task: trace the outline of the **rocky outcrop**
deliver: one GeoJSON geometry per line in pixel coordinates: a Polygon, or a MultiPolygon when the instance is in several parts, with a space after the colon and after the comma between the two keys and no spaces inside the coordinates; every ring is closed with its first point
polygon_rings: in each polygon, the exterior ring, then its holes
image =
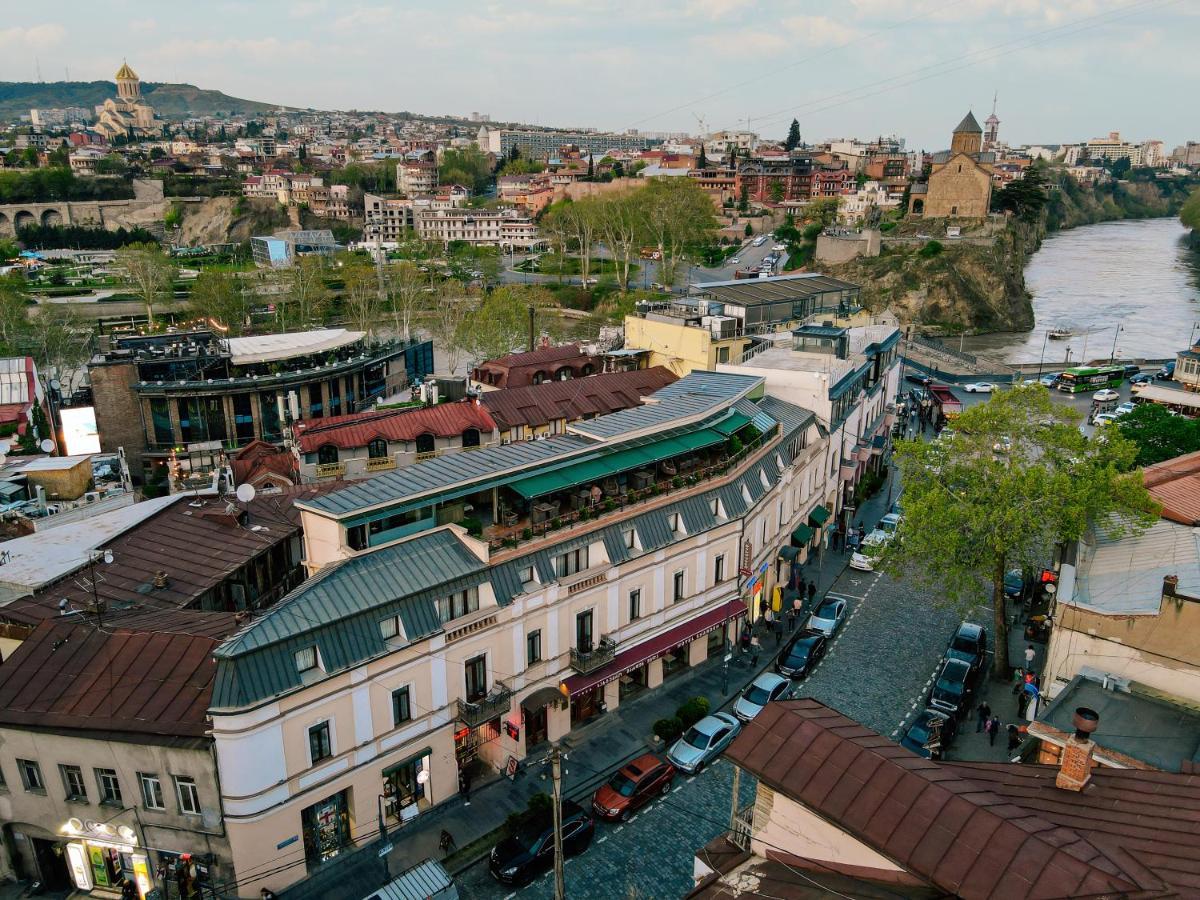
{"type": "Polygon", "coordinates": [[[208,198],[185,198],[172,201],[180,216],[180,242],[186,246],[244,242],[254,235],[268,233],[288,227],[288,216],[275,200],[238,197],[212,197],[208,198]]]}

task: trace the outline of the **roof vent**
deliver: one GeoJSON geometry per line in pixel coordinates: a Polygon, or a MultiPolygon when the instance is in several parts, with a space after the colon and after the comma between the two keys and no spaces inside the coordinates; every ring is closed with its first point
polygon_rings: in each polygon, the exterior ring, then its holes
{"type": "Polygon", "coordinates": [[[1077,792],[1082,792],[1090,780],[1095,743],[1091,739],[1091,734],[1097,729],[1099,722],[1099,715],[1096,711],[1086,707],[1080,707],[1075,710],[1073,718],[1075,733],[1068,738],[1063,748],[1059,771],[1056,777],[1056,786],[1061,789],[1077,792]]]}
{"type": "Polygon", "coordinates": [[[168,585],[169,580],[167,572],[163,570],[159,570],[155,575],[153,581],[153,587],[156,589],[165,589],[168,585]]]}

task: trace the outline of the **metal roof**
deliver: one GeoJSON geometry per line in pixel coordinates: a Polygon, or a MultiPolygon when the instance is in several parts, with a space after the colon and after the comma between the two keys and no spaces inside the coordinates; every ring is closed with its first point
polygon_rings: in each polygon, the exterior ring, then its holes
{"type": "Polygon", "coordinates": [[[807,298],[833,292],[858,291],[861,286],[816,273],[800,273],[800,274],[699,284],[694,286],[696,291],[718,301],[739,306],[752,306],[782,301],[807,298]]]}
{"type": "Polygon", "coordinates": [[[540,426],[562,417],[572,422],[590,415],[603,415],[640,405],[644,397],[675,381],[678,377],[663,366],[603,374],[582,378],[550,382],[537,385],[483,392],[480,399],[500,427],[507,430],[520,426],[540,426]]]}
{"type": "Polygon", "coordinates": [[[470,428],[491,435],[496,426],[488,410],[470,400],[437,404],[427,407],[414,407],[382,413],[373,411],[340,418],[344,421],[324,425],[320,419],[297,423],[296,427],[301,453],[315,453],[321,446],[330,445],[343,449],[361,448],[377,438],[387,441],[412,441],[422,434],[430,434],[437,437],[457,437],[470,428]]]}
{"type": "Polygon", "coordinates": [[[1160,519],[1142,533],[1110,537],[1100,528],[1092,538],[1079,544],[1074,591],[1068,602],[1086,606],[1109,614],[1158,613],[1161,602],[1164,576],[1178,575],[1178,591],[1186,596],[1200,596],[1200,536],[1195,528],[1160,519]]]}
{"type": "Polygon", "coordinates": [[[333,328],[299,332],[229,338],[225,341],[231,355],[231,361],[235,366],[261,362],[284,360],[294,357],[330,351],[358,342],[365,336],[365,332],[352,331],[342,328],[333,328]]]}
{"type": "Polygon", "coordinates": [[[969,111],[954,130],[954,134],[961,133],[975,133],[982,134],[983,131],[973,114],[973,111],[969,111]]]}

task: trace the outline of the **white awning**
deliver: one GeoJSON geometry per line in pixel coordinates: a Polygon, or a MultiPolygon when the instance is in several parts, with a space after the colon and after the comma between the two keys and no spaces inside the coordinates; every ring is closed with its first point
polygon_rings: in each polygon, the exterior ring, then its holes
{"type": "Polygon", "coordinates": [[[276,361],[333,350],[355,343],[364,337],[366,333],[340,328],[226,339],[232,357],[232,364],[237,365],[276,361]]]}

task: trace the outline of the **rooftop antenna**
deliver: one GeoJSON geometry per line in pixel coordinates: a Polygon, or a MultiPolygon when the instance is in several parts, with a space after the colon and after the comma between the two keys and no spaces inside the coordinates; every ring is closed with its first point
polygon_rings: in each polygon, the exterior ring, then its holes
{"type": "Polygon", "coordinates": [[[996,111],[997,102],[998,96],[998,90],[994,92],[992,112],[992,115],[995,115],[996,111]]]}

